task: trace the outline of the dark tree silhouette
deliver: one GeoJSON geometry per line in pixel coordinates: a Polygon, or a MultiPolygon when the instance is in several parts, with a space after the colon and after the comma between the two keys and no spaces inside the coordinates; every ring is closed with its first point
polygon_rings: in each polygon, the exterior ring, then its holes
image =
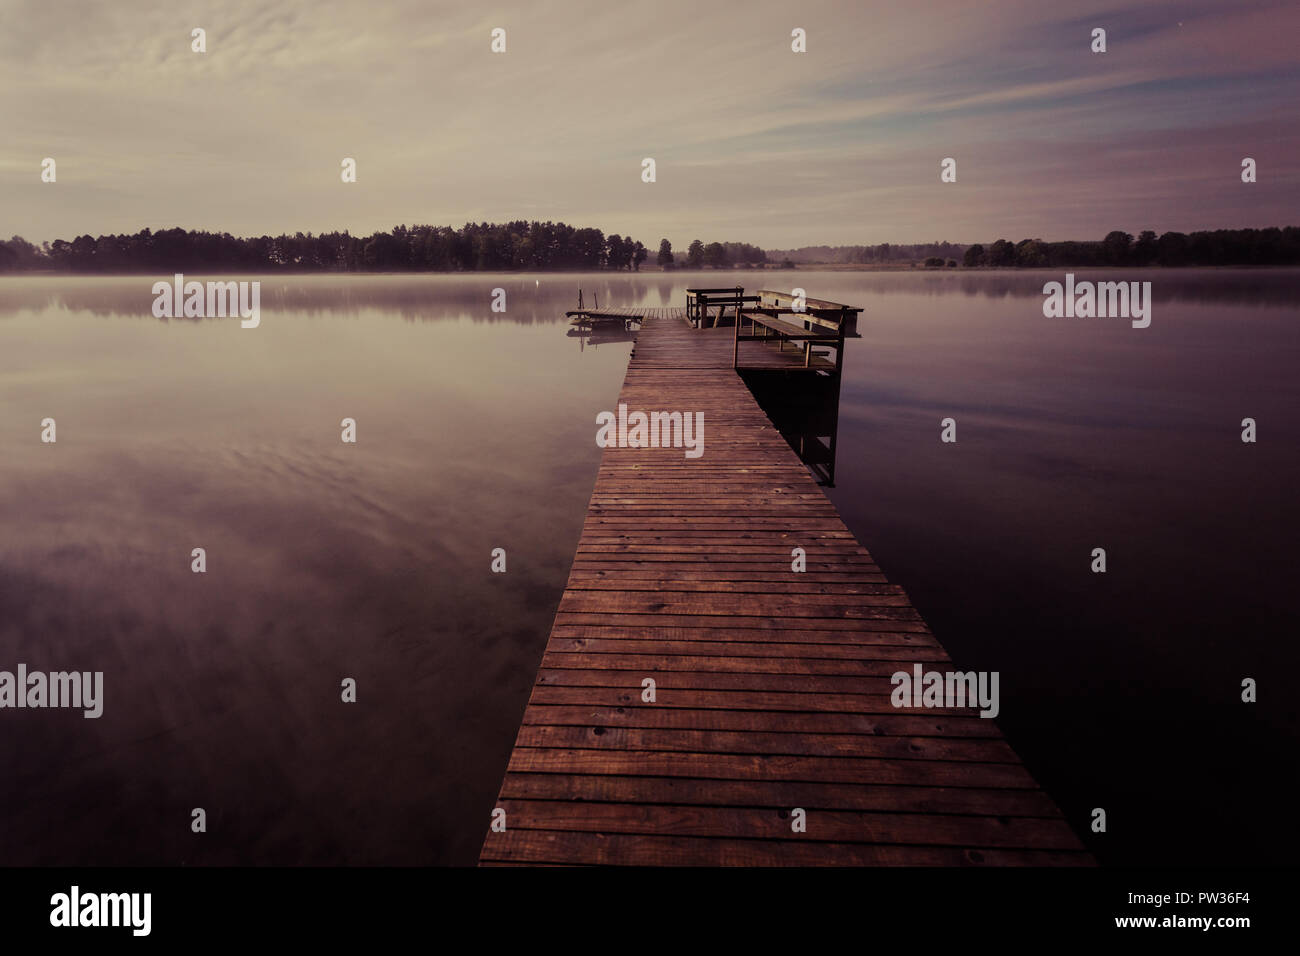
{"type": "Polygon", "coordinates": [[[1129,264],[1130,250],[1133,240],[1133,236],[1118,229],[1107,234],[1102,243],[1106,264],[1118,266],[1129,264]]]}
{"type": "Polygon", "coordinates": [[[704,258],[705,264],[712,268],[717,269],[727,268],[729,264],[729,260],[726,248],[720,243],[714,242],[707,245],[704,250],[704,258]]]}
{"type": "Polygon", "coordinates": [[[1015,248],[1008,240],[999,239],[990,246],[987,254],[988,264],[995,267],[1009,267],[1015,265],[1015,248]]]}
{"type": "Polygon", "coordinates": [[[704,246],[701,240],[695,238],[689,246],[687,259],[688,265],[692,268],[701,268],[704,263],[704,246]]]}

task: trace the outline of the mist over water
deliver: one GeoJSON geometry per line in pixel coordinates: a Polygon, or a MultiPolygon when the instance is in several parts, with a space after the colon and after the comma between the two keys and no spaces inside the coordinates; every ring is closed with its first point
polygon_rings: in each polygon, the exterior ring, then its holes
{"type": "Polygon", "coordinates": [[[848,525],[913,601],[961,668],[1002,672],[1000,727],[1102,861],[1148,863],[1289,860],[1296,836],[1280,788],[1298,738],[1287,678],[1296,665],[1297,439],[1300,271],[1122,271],[1079,276],[1153,281],[1152,327],[1133,330],[1125,319],[1044,319],[1041,287],[1060,272],[668,274],[262,277],[261,328],[242,331],[238,319],[153,319],[150,277],[0,279],[0,669],[104,671],[104,717],[59,710],[0,711],[0,862],[8,864],[468,864],[474,862],[572,557],[599,461],[594,416],[616,402],[630,345],[584,343],[565,334],[578,287],[608,305],[681,306],[687,285],[803,286],[809,295],[865,307],[843,378],[835,501],[848,525]],[[1086,833],[1091,808],[1107,808],[1110,833],[1086,833]],[[1240,703],[1242,677],[1260,681],[1260,703],[1240,703]],[[942,417],[957,419],[958,443],[939,443],[942,417]],[[508,574],[489,573],[492,548],[507,549],[508,574]],[[1242,417],[1258,420],[1259,443],[1240,442],[1242,417]],[[339,442],[342,418],[357,419],[358,444],[339,442]],[[1089,573],[1092,548],[1107,549],[1108,573],[1089,573]],[[207,574],[190,573],[192,548],[207,549],[207,574]],[[508,313],[489,312],[494,287],[507,289],[508,313]],[[39,442],[44,417],[57,419],[58,443],[39,442]],[[340,702],[342,678],[357,680],[357,704],[340,702]],[[189,831],[194,807],[207,810],[208,833],[189,831]]]}

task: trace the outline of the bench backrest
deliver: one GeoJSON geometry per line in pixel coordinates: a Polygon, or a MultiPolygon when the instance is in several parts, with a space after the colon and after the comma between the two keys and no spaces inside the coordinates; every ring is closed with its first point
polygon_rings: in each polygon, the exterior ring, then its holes
{"type": "MultiPolygon", "coordinates": [[[[856,319],[863,309],[825,300],[804,297],[801,311],[781,316],[789,320],[803,320],[809,328],[814,325],[838,332],[842,331],[847,335],[856,335],[856,319]]],[[[758,290],[759,308],[770,308],[790,310],[795,308],[796,297],[790,293],[771,290],[758,290]]]]}

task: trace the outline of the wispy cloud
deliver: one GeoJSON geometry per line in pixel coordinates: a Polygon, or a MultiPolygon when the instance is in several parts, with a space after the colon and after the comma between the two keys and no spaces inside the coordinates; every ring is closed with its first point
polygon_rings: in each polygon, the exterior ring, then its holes
{"type": "Polygon", "coordinates": [[[469,219],[557,218],[680,245],[697,236],[782,247],[807,243],[1089,237],[1112,228],[1190,229],[1278,223],[1300,205],[1295,103],[1300,102],[1296,3],[1166,2],[1057,7],[1027,0],[891,5],[854,3],[512,2],[489,9],[465,3],[232,0],[221,3],[4,1],[0,6],[0,232],[38,239],[179,225],[245,234],[341,228],[364,232],[402,222],[460,223],[469,219]],[[1260,183],[1243,186],[1236,171],[1247,154],[1260,162],[1260,183]],[[357,158],[360,182],[345,187],[337,174],[343,156],[357,158]],[[939,159],[958,158],[958,184],[939,183],[939,159]],[[60,163],[56,187],[38,182],[44,155],[60,163]],[[507,28],[509,52],[489,52],[489,30],[507,28]],[[1088,51],[1093,26],[1108,29],[1109,52],[1088,51]],[[790,30],[808,30],[808,54],[789,52],[790,30]],[[190,30],[208,30],[208,54],[190,53],[190,30]],[[643,156],[657,158],[658,183],[639,181],[643,156]]]}

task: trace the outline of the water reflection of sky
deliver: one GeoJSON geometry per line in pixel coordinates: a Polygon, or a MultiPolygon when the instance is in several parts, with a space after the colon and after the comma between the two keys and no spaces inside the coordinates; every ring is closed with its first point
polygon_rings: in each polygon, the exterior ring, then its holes
{"type": "MultiPolygon", "coordinates": [[[[149,278],[0,280],[0,667],[105,670],[105,717],[9,710],[0,744],[0,858],[10,862],[300,863],[467,862],[474,860],[575,545],[596,469],[594,413],[613,405],[626,366],[627,342],[580,348],[561,317],[582,288],[606,304],[676,305],[701,276],[264,277],[261,328],[241,331],[236,320],[154,320],[149,278]],[[187,829],[192,807],[208,809],[209,833],[199,842],[187,829]],[[359,444],[342,445],[337,425],[345,415],[358,420],[359,444]],[[487,572],[492,547],[508,549],[508,575],[487,572]],[[38,442],[43,417],[58,419],[58,445],[38,442]],[[358,704],[339,702],[341,677],[358,679],[358,704]],[[208,574],[189,573],[190,549],[207,548],[208,574]],[[508,313],[490,313],[492,288],[507,289],[508,313]]],[[[1045,320],[1038,304],[1047,274],[800,273],[727,278],[865,306],[861,338],[848,346],[834,500],[850,526],[913,599],[960,666],[1003,672],[1002,725],[1039,780],[1076,819],[1098,805],[1118,808],[1127,823],[1097,850],[1115,861],[1174,862],[1183,853],[1228,860],[1281,851],[1274,754],[1294,747],[1294,716],[1275,687],[1251,710],[1236,702],[1240,676],[1270,677],[1293,668],[1297,434],[1295,272],[1155,272],[1153,326],[1135,331],[1119,320],[1045,320]],[[1236,437],[1243,416],[1260,421],[1260,443],[1246,447],[1236,437]],[[939,418],[958,419],[958,444],[938,442],[939,418]],[[1088,554],[1107,547],[1109,574],[1088,574],[1088,554]],[[1221,823],[1188,844],[1187,831],[1208,817],[1221,823]]]]}

